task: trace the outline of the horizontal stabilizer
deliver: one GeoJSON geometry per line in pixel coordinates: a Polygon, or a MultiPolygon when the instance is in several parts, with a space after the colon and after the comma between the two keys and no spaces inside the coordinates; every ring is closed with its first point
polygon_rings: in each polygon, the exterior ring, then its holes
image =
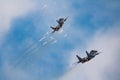
{"type": "Polygon", "coordinates": [[[52,28],[54,30],[56,29],[53,27],[49,27],[52,28]]]}
{"type": "Polygon", "coordinates": [[[83,59],[78,56],[78,55],[75,56],[78,58],[79,62],[83,61],[81,60],[83,59]]]}

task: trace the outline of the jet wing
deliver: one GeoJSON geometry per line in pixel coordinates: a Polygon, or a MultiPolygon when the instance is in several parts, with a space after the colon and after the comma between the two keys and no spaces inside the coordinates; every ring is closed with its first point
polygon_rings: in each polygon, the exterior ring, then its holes
{"type": "Polygon", "coordinates": [[[68,17],[67,16],[64,20],[64,23],[66,21],[68,17]]]}

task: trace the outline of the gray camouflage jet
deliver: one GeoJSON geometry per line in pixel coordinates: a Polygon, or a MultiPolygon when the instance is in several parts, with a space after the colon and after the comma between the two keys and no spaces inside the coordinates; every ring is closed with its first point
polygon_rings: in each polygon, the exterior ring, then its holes
{"type": "Polygon", "coordinates": [[[67,19],[68,17],[64,18],[58,18],[60,19],[55,21],[59,24],[55,27],[51,27],[53,26],[49,27],[53,29],[52,33],[56,32],[54,31],[59,31],[60,27],[61,29],[64,23],[67,19]]]}
{"type": "Polygon", "coordinates": [[[77,57],[79,61],[76,63],[83,63],[87,62],[92,59],[97,55],[99,55],[97,54],[101,53],[96,50],[91,50],[89,54],[86,50],[87,57],[82,58],[77,55],[75,56],[77,57]]]}

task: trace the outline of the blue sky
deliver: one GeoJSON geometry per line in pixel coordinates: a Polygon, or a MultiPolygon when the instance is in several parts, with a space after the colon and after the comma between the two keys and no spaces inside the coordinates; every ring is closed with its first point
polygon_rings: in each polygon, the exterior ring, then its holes
{"type": "Polygon", "coordinates": [[[118,63],[119,57],[120,47],[119,42],[120,44],[120,35],[119,37],[120,31],[120,0],[98,0],[100,1],[92,0],[91,1],[85,0],[76,0],[78,1],[73,0],[69,1],[70,0],[62,0],[58,1],[54,0],[22,0],[14,1],[16,0],[9,1],[5,0],[0,2],[0,58],[0,80],[82,80],[120,80],[119,74],[120,74],[119,68],[120,64],[118,63]],[[86,56],[85,50],[91,51],[89,50],[94,49],[101,51],[102,53],[94,59],[87,63],[74,66],[72,64],[77,61],[75,55],[77,54],[81,56],[86,56]],[[61,17],[66,17],[69,16],[68,20],[65,23],[60,31],[53,34],[47,34],[45,40],[37,41],[47,32],[51,32],[50,26],[56,26],[57,24],[56,20],[61,17]],[[54,38],[55,43],[52,42],[50,37],[54,38]],[[47,45],[42,45],[47,41],[47,45]]]}

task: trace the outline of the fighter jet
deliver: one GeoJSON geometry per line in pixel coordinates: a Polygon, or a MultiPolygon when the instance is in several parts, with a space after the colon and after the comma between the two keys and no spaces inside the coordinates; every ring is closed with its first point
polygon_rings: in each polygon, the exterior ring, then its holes
{"type": "Polygon", "coordinates": [[[83,63],[87,62],[92,59],[97,55],[99,55],[97,54],[101,53],[96,50],[91,50],[89,54],[86,50],[87,57],[82,58],[77,55],[75,56],[77,57],[79,61],[76,63],[83,63]]]}
{"type": "Polygon", "coordinates": [[[52,33],[56,32],[54,31],[59,31],[60,27],[61,29],[64,23],[67,19],[68,17],[64,18],[61,18],[58,20],[55,21],[59,24],[55,27],[51,27],[53,26],[49,27],[53,29],[52,33]]]}

